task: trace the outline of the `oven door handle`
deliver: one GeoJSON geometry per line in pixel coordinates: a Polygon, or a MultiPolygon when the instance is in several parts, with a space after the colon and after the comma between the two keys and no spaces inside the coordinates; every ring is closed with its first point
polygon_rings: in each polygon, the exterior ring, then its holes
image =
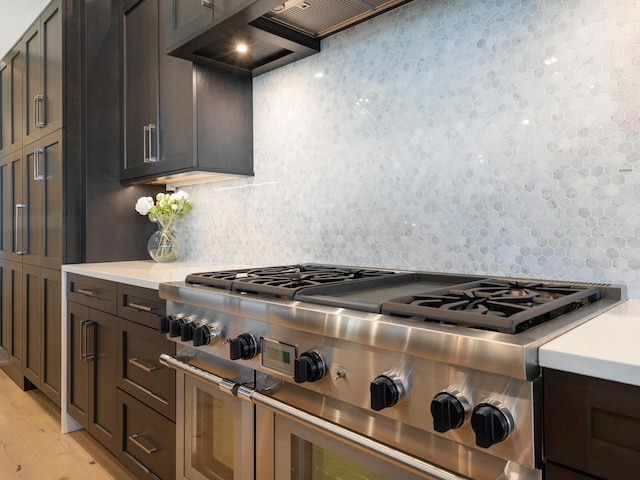
{"type": "Polygon", "coordinates": [[[218,386],[220,390],[233,396],[237,396],[237,391],[240,385],[232,380],[226,379],[210,373],[192,365],[178,358],[165,353],[162,353],[159,358],[160,363],[165,366],[182,372],[208,383],[218,386]]]}
{"type": "Polygon", "coordinates": [[[263,406],[296,420],[310,425],[318,429],[377,453],[396,465],[406,466],[416,471],[429,475],[437,480],[469,480],[468,478],[456,474],[375,441],[369,438],[300,410],[264,394],[246,385],[241,385],[198,368],[167,354],[161,354],[159,362],[166,366],[186,373],[208,383],[212,383],[246,401],[263,406]]]}

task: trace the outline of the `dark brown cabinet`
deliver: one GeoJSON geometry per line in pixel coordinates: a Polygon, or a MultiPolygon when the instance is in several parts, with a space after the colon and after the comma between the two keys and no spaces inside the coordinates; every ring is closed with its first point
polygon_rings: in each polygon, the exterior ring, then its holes
{"type": "Polygon", "coordinates": [[[20,386],[24,386],[23,367],[23,334],[24,326],[22,310],[24,305],[23,299],[22,264],[17,262],[1,261],[0,269],[0,364],[4,365],[4,369],[11,379],[20,386]]]}
{"type": "Polygon", "coordinates": [[[63,52],[62,31],[63,17],[61,4],[59,0],[50,3],[38,19],[25,34],[23,38],[24,64],[24,75],[23,118],[24,124],[23,141],[25,145],[33,142],[61,128],[63,124],[62,80],[63,62],[63,52]]]}
{"type": "Polygon", "coordinates": [[[0,258],[22,263],[22,256],[26,246],[24,235],[26,220],[26,204],[23,198],[23,164],[22,151],[21,149],[0,157],[0,191],[2,219],[0,223],[0,258]]]}
{"type": "Polygon", "coordinates": [[[115,311],[115,303],[110,304],[104,311],[93,308],[95,296],[108,290],[107,295],[115,294],[116,284],[102,281],[94,282],[90,279],[69,275],[69,284],[78,279],[86,288],[79,289],[76,301],[69,301],[67,308],[68,341],[69,349],[67,353],[68,371],[68,413],[93,436],[112,452],[116,453],[116,410],[117,318],[107,311],[115,311]]]}
{"type": "Polygon", "coordinates": [[[28,300],[24,305],[24,349],[24,364],[23,371],[25,378],[52,400],[56,405],[60,407],[61,393],[61,304],[60,300],[61,284],[60,271],[40,268],[24,264],[23,269],[23,293],[28,300]]]}
{"type": "Polygon", "coordinates": [[[0,157],[19,149],[22,147],[23,113],[22,96],[23,84],[23,56],[22,44],[18,42],[5,56],[0,63],[0,157]]]}
{"type": "Polygon", "coordinates": [[[156,178],[192,173],[235,175],[253,175],[252,142],[252,84],[250,78],[242,77],[165,55],[168,34],[170,2],[159,2],[155,0],[130,0],[125,2],[123,10],[123,65],[124,152],[120,178],[124,181],[141,182],[156,178]]]}
{"type": "Polygon", "coordinates": [[[175,460],[176,379],[175,371],[161,364],[158,359],[162,353],[175,354],[175,344],[157,332],[159,318],[165,315],[165,301],[159,298],[157,291],[130,285],[118,284],[118,391],[117,395],[118,423],[118,458],[141,478],[157,478],[168,480],[175,478],[176,467],[175,460]]]}
{"type": "Polygon", "coordinates": [[[165,315],[165,303],[155,290],[74,274],[67,274],[68,322],[68,413],[135,473],[142,478],[173,479],[175,474],[175,454],[176,382],[175,371],[159,363],[161,353],[175,354],[175,344],[157,332],[159,318],[165,315]]]}
{"type": "Polygon", "coordinates": [[[24,148],[24,182],[26,210],[25,230],[22,234],[25,244],[23,259],[24,264],[41,266],[46,268],[59,269],[62,263],[63,187],[63,155],[62,132],[60,130],[24,148]]]}
{"type": "Polygon", "coordinates": [[[640,387],[555,370],[545,369],[543,373],[544,383],[544,434],[545,458],[548,465],[546,478],[605,478],[609,480],[624,480],[635,477],[640,469],[640,387]],[[562,476],[567,470],[574,470],[574,476],[562,476]]]}

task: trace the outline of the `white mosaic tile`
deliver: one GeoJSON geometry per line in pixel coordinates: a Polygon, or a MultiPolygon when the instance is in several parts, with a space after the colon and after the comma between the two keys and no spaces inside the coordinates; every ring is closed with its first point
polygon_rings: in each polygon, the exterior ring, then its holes
{"type": "Polygon", "coordinates": [[[381,267],[628,284],[630,297],[640,298],[640,10],[636,0],[509,0],[418,0],[324,40],[321,53],[254,79],[254,178],[185,187],[196,208],[182,226],[188,259],[225,261],[246,264],[276,264],[308,261],[381,267]]]}

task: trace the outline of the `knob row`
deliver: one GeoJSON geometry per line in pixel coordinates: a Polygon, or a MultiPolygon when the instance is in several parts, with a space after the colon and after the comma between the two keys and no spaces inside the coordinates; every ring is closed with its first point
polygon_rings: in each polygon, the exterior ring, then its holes
{"type": "MultiPolygon", "coordinates": [[[[500,404],[486,402],[476,405],[471,413],[471,426],[475,434],[476,443],[479,447],[488,448],[505,440],[513,430],[513,420],[510,413],[500,404]]],[[[162,333],[168,333],[170,337],[179,337],[183,341],[193,341],[194,347],[212,344],[219,335],[217,325],[208,321],[195,319],[179,313],[160,318],[158,330],[162,333]]],[[[437,394],[433,399],[430,406],[434,431],[441,433],[460,428],[464,423],[470,409],[469,403],[458,391],[444,391],[437,394]]],[[[407,394],[404,385],[400,378],[390,375],[380,375],[370,383],[370,394],[371,410],[378,411],[394,406],[407,394]]],[[[327,372],[327,366],[321,355],[315,351],[306,351],[294,359],[294,379],[295,383],[314,382],[321,380],[327,372]]],[[[242,333],[238,337],[228,340],[230,360],[248,360],[259,354],[259,343],[251,333],[242,333]]]]}

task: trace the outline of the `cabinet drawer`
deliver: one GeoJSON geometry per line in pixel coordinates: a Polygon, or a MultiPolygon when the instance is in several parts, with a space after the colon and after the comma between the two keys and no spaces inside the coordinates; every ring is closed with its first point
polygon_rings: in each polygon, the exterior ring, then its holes
{"type": "Polygon", "coordinates": [[[68,274],[67,288],[68,296],[68,300],[77,303],[112,314],[116,314],[116,283],[105,280],[74,274],[68,274]]]}
{"type": "Polygon", "coordinates": [[[157,330],[158,326],[158,319],[166,314],[166,302],[159,297],[158,291],[136,286],[122,284],[118,284],[118,292],[117,315],[121,317],[157,330]]]}
{"type": "Polygon", "coordinates": [[[122,389],[175,422],[175,371],[160,364],[158,359],[162,353],[175,354],[175,343],[169,341],[155,330],[118,317],[118,332],[121,349],[118,356],[118,386],[122,389]]]}
{"type": "Polygon", "coordinates": [[[544,382],[544,431],[546,458],[550,461],[599,477],[615,480],[624,480],[635,477],[640,469],[640,387],[554,370],[545,369],[543,374],[544,382]]]}
{"type": "Polygon", "coordinates": [[[118,438],[119,443],[117,457],[141,478],[168,480],[175,478],[176,453],[175,424],[119,389],[117,395],[119,433],[118,438]]]}

